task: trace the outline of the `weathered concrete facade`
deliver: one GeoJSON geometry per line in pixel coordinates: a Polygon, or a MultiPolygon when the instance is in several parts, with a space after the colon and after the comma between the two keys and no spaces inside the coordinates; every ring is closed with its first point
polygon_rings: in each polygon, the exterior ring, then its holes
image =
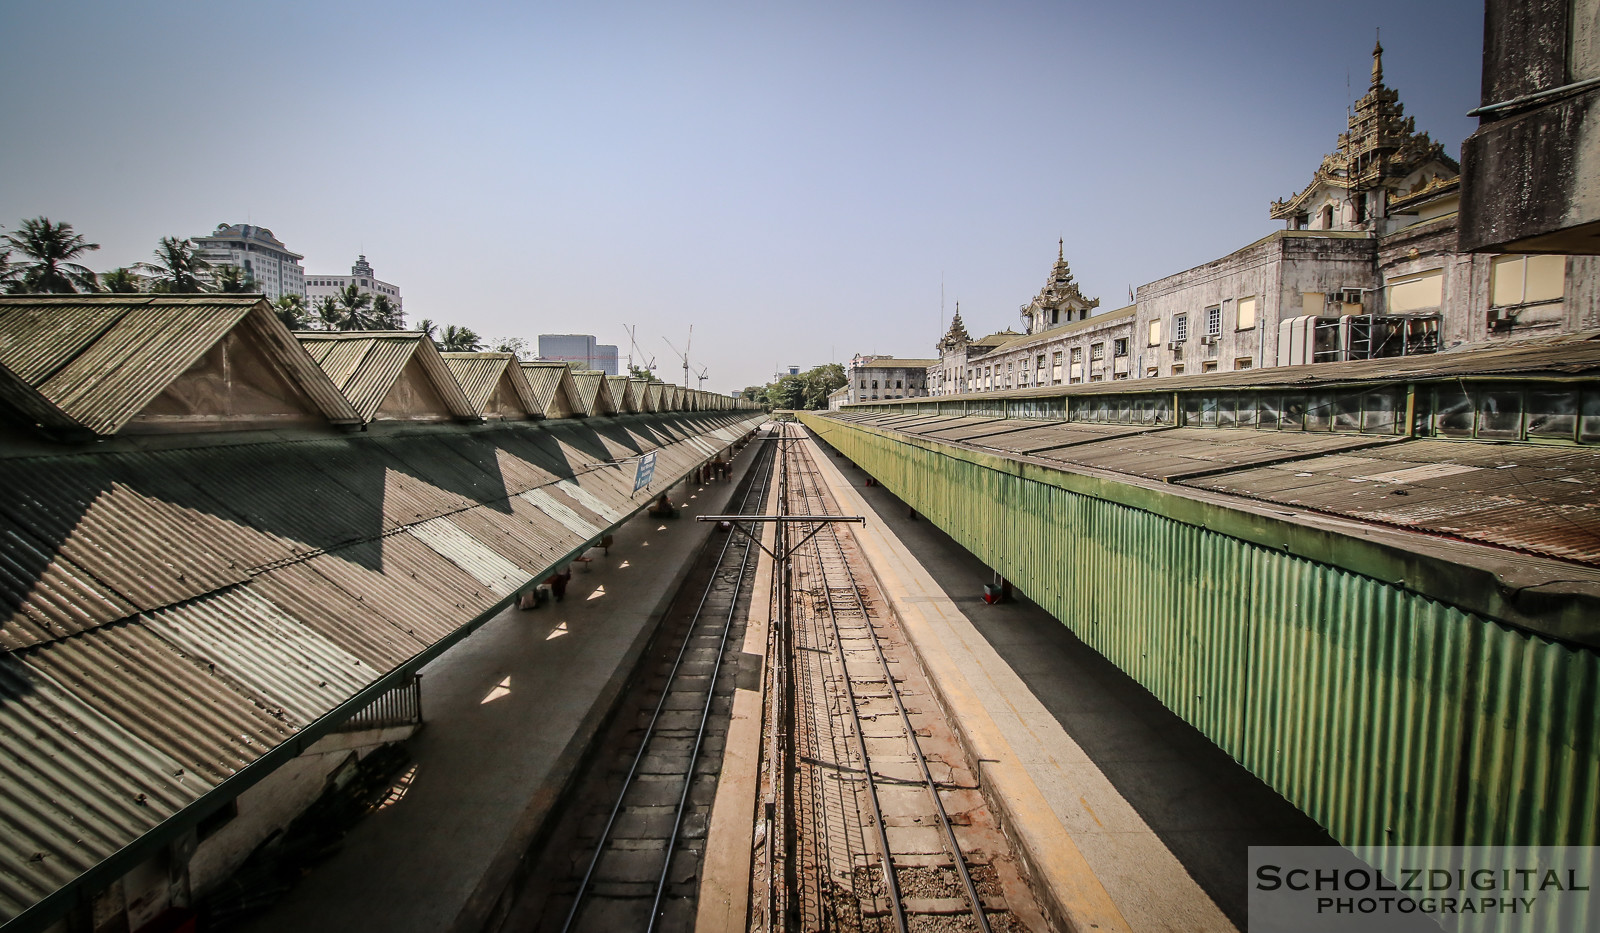
{"type": "Polygon", "coordinates": [[[888,356],[858,355],[849,363],[846,386],[849,394],[848,402],[919,397],[927,395],[929,368],[937,362],[930,359],[907,359],[888,356]]]}
{"type": "Polygon", "coordinates": [[[1463,195],[1460,248],[1467,251],[1600,254],[1600,0],[1486,0],[1482,95],[1479,129],[1463,144],[1463,195]]]}
{"type": "Polygon", "coordinates": [[[1331,295],[1339,313],[1365,313],[1360,302],[1348,309],[1342,298],[1358,296],[1361,303],[1375,284],[1375,241],[1366,233],[1347,231],[1279,231],[1225,257],[1140,287],[1136,294],[1136,314],[1133,330],[1138,344],[1136,370],[1140,378],[1244,369],[1287,364],[1279,359],[1277,334],[1281,323],[1294,318],[1325,313],[1331,295]]]}

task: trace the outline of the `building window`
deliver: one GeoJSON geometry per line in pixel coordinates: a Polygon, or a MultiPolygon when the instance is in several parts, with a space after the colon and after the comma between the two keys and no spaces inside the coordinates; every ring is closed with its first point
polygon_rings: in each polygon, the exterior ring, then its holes
{"type": "Polygon", "coordinates": [[[1241,331],[1254,329],[1256,325],[1256,297],[1240,298],[1237,304],[1237,312],[1236,329],[1241,331]]]}
{"type": "Polygon", "coordinates": [[[1220,306],[1214,306],[1206,309],[1206,334],[1210,336],[1219,336],[1222,331],[1222,318],[1220,306]]]}
{"type": "Polygon", "coordinates": [[[1187,313],[1183,314],[1174,314],[1173,319],[1172,338],[1175,343],[1184,343],[1187,339],[1187,313]]]}
{"type": "Polygon", "coordinates": [[[1217,361],[1207,361],[1203,363],[1203,372],[1216,372],[1218,368],[1218,364],[1217,361]]]}
{"type": "Polygon", "coordinates": [[[1253,368],[1253,358],[1249,357],[1244,357],[1235,359],[1234,366],[1235,370],[1248,370],[1253,368]]]}
{"type": "Polygon", "coordinates": [[[899,389],[903,388],[903,384],[902,380],[895,380],[895,388],[899,389]]]}
{"type": "Polygon", "coordinates": [[[1082,360],[1083,347],[1079,346],[1071,348],[1070,353],[1070,359],[1073,364],[1080,364],[1082,360]]]}
{"type": "Polygon", "coordinates": [[[1175,376],[1183,374],[1184,370],[1184,364],[1180,363],[1173,363],[1171,374],[1175,376]]]}
{"type": "Polygon", "coordinates": [[[1128,338],[1116,338],[1113,342],[1113,358],[1122,358],[1127,357],[1129,352],[1128,343],[1128,338]]]}
{"type": "Polygon", "coordinates": [[[878,380],[872,380],[871,384],[871,388],[875,390],[879,388],[878,384],[878,380]]]}
{"type": "Polygon", "coordinates": [[[1147,346],[1158,346],[1161,342],[1161,324],[1160,320],[1153,320],[1149,322],[1147,346]]]}
{"type": "Polygon", "coordinates": [[[1402,313],[1439,307],[1442,303],[1443,270],[1433,270],[1399,278],[1386,282],[1386,308],[1389,313],[1402,313]]]}
{"type": "Polygon", "coordinates": [[[1052,361],[1053,372],[1052,379],[1053,384],[1060,384],[1062,379],[1063,352],[1058,350],[1053,352],[1052,361]]]}
{"type": "Polygon", "coordinates": [[[1491,307],[1504,307],[1559,300],[1564,297],[1566,257],[1561,255],[1509,255],[1493,258],[1491,266],[1491,307]]]}
{"type": "Polygon", "coordinates": [[[1090,354],[1091,361],[1103,361],[1104,357],[1104,352],[1105,346],[1103,342],[1098,342],[1091,345],[1090,354]]]}

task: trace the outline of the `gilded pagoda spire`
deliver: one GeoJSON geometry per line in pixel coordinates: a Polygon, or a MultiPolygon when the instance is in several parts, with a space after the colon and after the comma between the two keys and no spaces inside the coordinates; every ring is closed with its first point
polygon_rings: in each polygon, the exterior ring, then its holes
{"type": "Polygon", "coordinates": [[[1376,41],[1373,53],[1373,62],[1371,76],[1371,83],[1374,88],[1380,86],[1383,81],[1382,58],[1383,48],[1380,41],[1376,41]]]}

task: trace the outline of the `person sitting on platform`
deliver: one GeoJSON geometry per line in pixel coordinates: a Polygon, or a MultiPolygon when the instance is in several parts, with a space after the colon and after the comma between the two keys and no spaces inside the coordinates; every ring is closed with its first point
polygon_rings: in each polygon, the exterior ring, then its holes
{"type": "Polygon", "coordinates": [[[572,572],[569,566],[562,571],[551,575],[545,582],[553,594],[555,601],[559,602],[563,601],[567,585],[571,578],[572,572]]]}
{"type": "Polygon", "coordinates": [[[667,494],[663,493],[656,502],[649,507],[648,514],[658,518],[674,518],[678,516],[678,511],[669,500],[667,494]]]}

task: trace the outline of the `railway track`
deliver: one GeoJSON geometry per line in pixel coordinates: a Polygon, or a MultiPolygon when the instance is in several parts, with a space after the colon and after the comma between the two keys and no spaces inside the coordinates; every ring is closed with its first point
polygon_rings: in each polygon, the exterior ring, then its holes
{"type": "MultiPolygon", "coordinates": [[[[669,617],[680,617],[681,636],[658,639],[654,667],[642,680],[642,689],[607,735],[606,753],[586,773],[579,789],[499,930],[580,933],[617,931],[686,931],[693,928],[698,866],[703,853],[707,814],[714,794],[734,676],[725,658],[738,652],[758,550],[742,535],[724,534],[712,540],[716,553],[696,599],[690,580],[669,617]]],[[[774,445],[763,442],[735,507],[740,515],[760,511],[768,496],[774,445]]]]}
{"type": "MultiPolygon", "coordinates": [[[[765,867],[755,871],[768,882],[764,913],[753,926],[769,930],[926,931],[1046,929],[1043,915],[1019,873],[1018,863],[912,653],[868,575],[862,574],[863,558],[849,529],[828,522],[805,541],[806,525],[781,527],[778,552],[790,551],[787,605],[772,633],[768,717],[767,836],[765,867]]],[[[799,428],[779,426],[787,434],[777,479],[782,512],[791,515],[838,515],[799,428]]]]}

